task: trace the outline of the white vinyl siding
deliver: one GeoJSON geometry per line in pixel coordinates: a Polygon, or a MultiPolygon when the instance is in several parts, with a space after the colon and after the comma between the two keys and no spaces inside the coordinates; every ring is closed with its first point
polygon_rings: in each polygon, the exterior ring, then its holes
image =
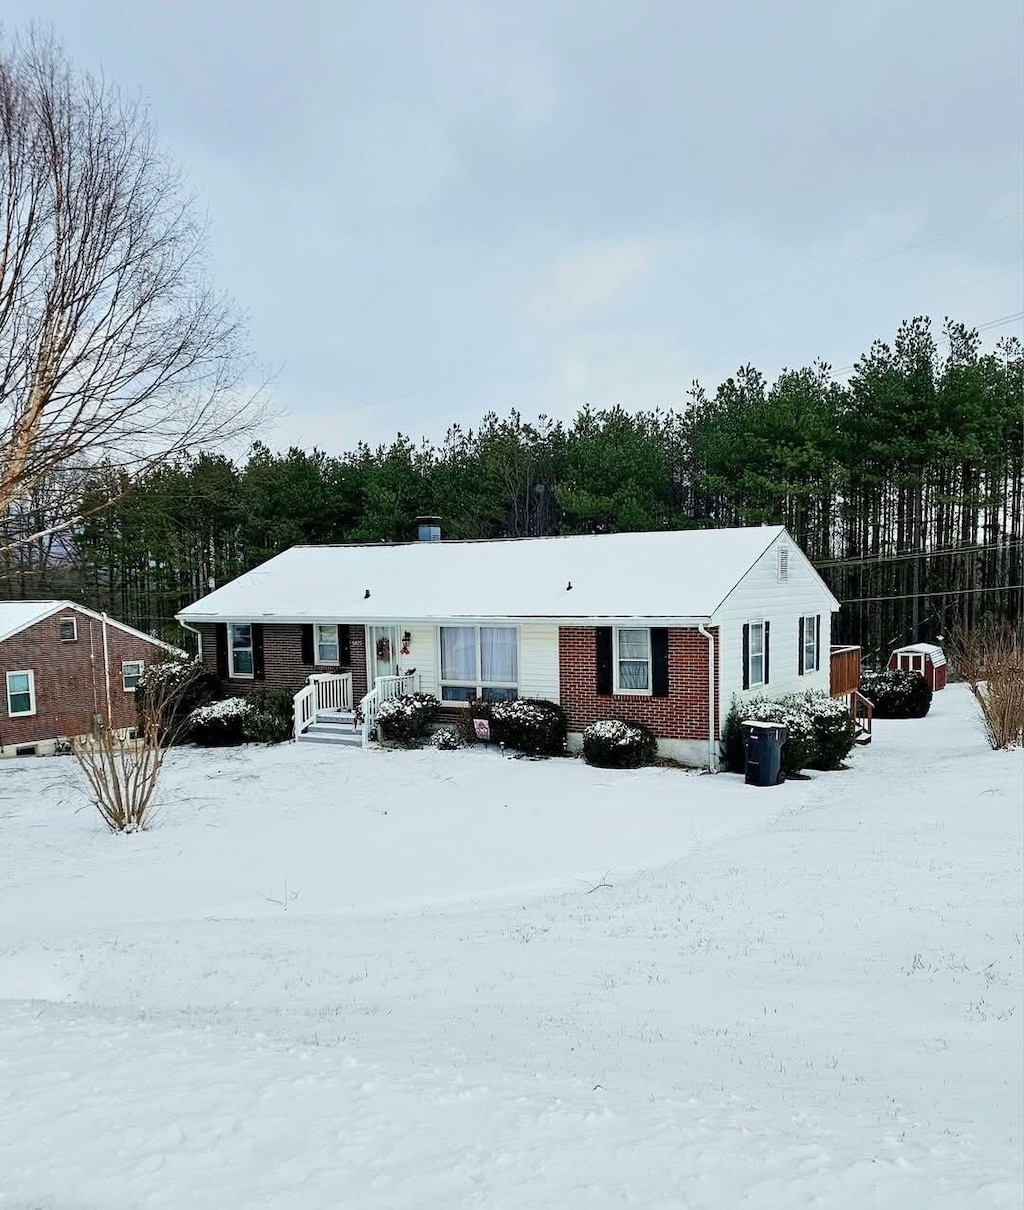
{"type": "Polygon", "coordinates": [[[829,655],[832,600],[800,549],[783,534],[754,564],[713,615],[711,625],[718,628],[717,657],[719,664],[720,719],[724,720],[734,699],[739,702],[762,693],[774,698],[798,691],[829,692],[829,655]],[[743,627],[751,621],[770,620],[770,680],[768,686],[743,688],[743,627]],[[821,615],[821,656],[819,670],[800,676],[798,666],[799,620],[806,615],[821,615]],[[778,582],[778,549],[781,544],[788,549],[787,583],[778,582]]]}
{"type": "Polygon", "coordinates": [[[559,656],[559,629],[557,625],[537,624],[524,624],[520,629],[520,696],[560,702],[559,656]]]}
{"type": "Polygon", "coordinates": [[[34,679],[34,673],[31,669],[6,672],[7,709],[9,717],[22,717],[36,714],[36,701],[34,679]]]}

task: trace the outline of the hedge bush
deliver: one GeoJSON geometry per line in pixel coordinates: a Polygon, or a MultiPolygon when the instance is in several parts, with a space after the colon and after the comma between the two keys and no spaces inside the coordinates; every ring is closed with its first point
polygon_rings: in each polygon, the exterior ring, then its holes
{"type": "Polygon", "coordinates": [[[419,742],[424,737],[428,725],[436,718],[440,708],[439,700],[431,694],[419,692],[383,701],[378,709],[377,718],[379,739],[408,744],[419,742]]]}
{"type": "Polygon", "coordinates": [[[293,698],[281,691],[262,689],[255,691],[246,697],[235,697],[213,702],[195,709],[189,716],[184,735],[189,741],[203,747],[231,746],[247,743],[279,743],[291,739],[293,732],[293,698]]]}
{"type": "Polygon", "coordinates": [[[926,679],[920,672],[909,670],[888,670],[879,672],[861,671],[860,691],[874,704],[874,717],[887,719],[908,718],[921,718],[929,713],[933,692],[926,679]]]}
{"type": "Polygon", "coordinates": [[[600,720],[587,727],[583,733],[583,753],[588,764],[606,768],[635,768],[651,764],[657,755],[657,740],[653,732],[643,724],[622,720],[600,720]]]}
{"type": "Polygon", "coordinates": [[[462,746],[462,741],[458,732],[453,728],[443,728],[432,735],[429,742],[432,747],[442,751],[456,750],[462,746]]]}
{"type": "Polygon", "coordinates": [[[244,723],[247,707],[244,697],[235,697],[213,702],[198,708],[189,715],[186,738],[199,746],[210,747],[238,745],[245,742],[244,723]]]}
{"type": "Polygon", "coordinates": [[[756,697],[739,706],[735,701],[726,719],[723,732],[724,760],[728,768],[741,773],[746,766],[741,723],[746,720],[778,723],[788,729],[788,737],[782,748],[782,769],[788,775],[796,775],[806,768],[834,769],[840,766],[855,745],[856,727],[844,701],[819,693],[807,692],[788,696],[778,700],[756,697]]]}
{"type": "Polygon", "coordinates": [[[555,756],[564,753],[568,728],[568,720],[564,710],[556,703],[542,699],[519,699],[503,701],[490,701],[478,699],[469,704],[470,727],[473,719],[489,720],[491,741],[498,742],[527,755],[555,756]]]}
{"type": "Polygon", "coordinates": [[[246,742],[274,744],[289,741],[294,734],[294,698],[281,690],[260,689],[254,691],[245,699],[246,709],[243,719],[243,737],[246,742]]]}

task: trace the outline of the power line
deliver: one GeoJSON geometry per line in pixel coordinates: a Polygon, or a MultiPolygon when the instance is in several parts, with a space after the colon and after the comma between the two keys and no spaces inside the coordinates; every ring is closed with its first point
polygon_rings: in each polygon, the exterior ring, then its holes
{"type": "Polygon", "coordinates": [[[971,554],[994,550],[1006,550],[1015,548],[1024,544],[1024,539],[1014,538],[1007,541],[985,545],[952,547],[897,554],[827,560],[813,563],[816,568],[821,568],[864,565],[869,566],[889,562],[906,561],[952,555],[971,554]]]}
{"type": "Polygon", "coordinates": [[[899,595],[886,595],[873,597],[853,599],[844,599],[840,602],[843,606],[866,603],[919,599],[923,598],[933,601],[939,597],[957,597],[979,593],[994,592],[1007,592],[1019,589],[1024,589],[1024,583],[1009,585],[1002,585],[969,589],[956,589],[938,590],[899,595]]]}

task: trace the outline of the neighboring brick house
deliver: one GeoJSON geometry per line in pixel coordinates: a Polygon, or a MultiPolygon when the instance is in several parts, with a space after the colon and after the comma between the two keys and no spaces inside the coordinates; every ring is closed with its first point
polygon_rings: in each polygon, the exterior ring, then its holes
{"type": "Polygon", "coordinates": [[[145,665],[164,659],[176,649],[71,601],[0,601],[0,672],[4,694],[3,709],[0,715],[0,756],[50,754],[60,741],[90,733],[97,716],[119,729],[132,727],[137,722],[133,691],[145,665]]]}
{"type": "Polygon", "coordinates": [[[690,765],[717,767],[721,727],[732,703],[758,693],[778,695],[801,690],[830,690],[830,616],[840,605],[783,527],[752,528],[441,543],[436,528],[427,530],[430,539],[412,543],[292,548],[199,600],[178,615],[182,624],[202,635],[203,658],[218,674],[224,693],[244,693],[261,684],[297,695],[297,731],[320,722],[321,695],[329,684],[338,697],[325,714],[368,712],[384,689],[416,687],[439,697],[449,718],[475,698],[532,697],[558,701],[568,713],[570,746],[578,747],[584,727],[601,718],[626,718],[647,722],[658,736],[660,752],[690,765]],[[303,703],[316,699],[307,717],[303,703]]]}

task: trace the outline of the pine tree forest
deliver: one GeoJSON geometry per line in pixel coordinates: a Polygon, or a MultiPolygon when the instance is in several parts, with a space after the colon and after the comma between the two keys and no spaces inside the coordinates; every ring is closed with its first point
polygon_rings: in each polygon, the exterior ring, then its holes
{"type": "MultiPolygon", "coordinates": [[[[571,423],[488,413],[474,430],[453,426],[438,445],[402,437],[375,449],[362,443],[340,456],[295,448],[279,455],[257,442],[243,461],[205,455],[163,466],[112,507],[88,517],[90,509],[119,488],[100,467],[51,491],[77,490],[86,519],[70,538],[46,539],[5,551],[0,593],[7,597],[68,596],[153,633],[181,640],[173,614],[197,597],[295,543],[409,541],[419,514],[438,514],[448,540],[784,523],[843,603],[832,641],[859,644],[877,661],[896,643],[937,638],[991,613],[1018,623],[1024,618],[1024,357],[1019,339],[1007,338],[986,352],[977,331],[949,321],[938,339],[925,318],[902,323],[892,342],[875,341],[842,384],[824,363],[782,373],[772,382],[749,364],[710,393],[695,383],[682,407],[641,412],[583,407],[571,423]]],[[[44,528],[49,503],[44,490],[7,521],[9,538],[44,528]]]]}

